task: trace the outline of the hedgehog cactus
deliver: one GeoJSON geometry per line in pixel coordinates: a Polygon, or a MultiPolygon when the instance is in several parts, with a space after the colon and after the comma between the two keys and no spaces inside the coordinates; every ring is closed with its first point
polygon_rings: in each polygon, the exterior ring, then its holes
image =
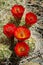
{"type": "MultiPolygon", "coordinates": [[[[23,16],[25,9],[22,5],[18,5],[18,4],[15,5],[11,8],[11,13],[12,13],[12,15],[14,17],[15,20],[14,21],[13,25],[12,23],[8,23],[6,25],[4,25],[4,27],[3,27],[3,32],[10,41],[10,50],[8,48],[7,46],[4,46],[5,48],[2,47],[3,49],[2,51],[3,52],[2,55],[3,57],[2,58],[6,58],[6,57],[9,58],[10,57],[10,60],[12,62],[12,65],[16,65],[18,61],[19,62],[19,60],[21,60],[22,57],[25,57],[29,55],[31,49],[32,50],[33,44],[32,43],[29,43],[29,44],[28,43],[25,43],[25,40],[29,39],[31,35],[31,32],[29,28],[31,27],[33,24],[37,23],[37,16],[35,15],[35,13],[32,12],[30,13],[28,12],[28,13],[26,13],[26,15],[24,16],[25,17],[25,21],[24,22],[26,23],[23,25],[21,26],[20,23],[23,22],[22,20],[22,16],[23,16]],[[12,51],[12,55],[11,55],[11,51],[12,51]],[[17,41],[15,39],[17,39],[17,41]],[[12,56],[10,57],[10,55],[12,56]],[[16,62],[13,62],[16,61],[16,62]],[[31,45],[32,44],[32,46],[31,45]],[[10,50],[12,50],[10,51],[10,50]],[[11,58],[13,58],[11,59],[11,58]],[[16,42],[15,41],[16,41],[16,42]],[[6,49],[7,48],[7,49],[6,49]]],[[[12,21],[11,21],[12,22],[12,21]]],[[[29,41],[30,41],[30,40],[29,41]]],[[[31,41],[32,42],[32,41],[31,41]]]]}
{"type": "MultiPolygon", "coordinates": [[[[20,23],[22,19],[22,16],[23,16],[25,9],[22,5],[18,5],[18,4],[15,5],[11,8],[11,12],[13,16],[16,19],[16,21],[14,21],[14,23],[12,24],[12,23],[8,23],[6,25],[4,25],[4,27],[3,27],[3,32],[10,39],[11,42],[10,43],[11,44],[10,48],[13,52],[12,54],[16,54],[16,56],[21,57],[20,55],[21,55],[21,53],[24,55],[22,57],[24,56],[27,56],[29,52],[29,49],[28,49],[28,53],[26,52],[27,51],[27,49],[26,49],[27,47],[24,46],[22,47],[22,45],[19,44],[21,42],[21,44],[23,43],[26,44],[26,46],[27,46],[27,43],[24,43],[25,40],[27,40],[28,38],[30,38],[31,35],[31,32],[30,30],[29,27],[31,27],[33,24],[37,23],[37,16],[35,15],[35,13],[31,12],[26,13],[26,15],[25,15],[25,24],[21,26],[19,26],[20,23]],[[14,44],[15,42],[14,42],[15,41],[14,38],[16,38],[18,41],[16,41],[16,42],[18,42],[17,48],[16,45],[14,44]],[[23,48],[24,49],[25,47],[26,51],[22,51],[26,53],[22,53],[21,48],[23,48]],[[16,46],[17,52],[14,49],[16,46]],[[17,26],[16,24],[18,24],[17,26]],[[19,47],[19,45],[21,46],[19,47]],[[27,26],[29,26],[27,27],[27,26]],[[16,23],[15,23],[16,22],[16,23]],[[21,47],[21,48],[20,47],[21,47]],[[19,51],[18,50],[19,50],[19,51]]],[[[30,46],[30,48],[32,50],[33,44],[31,44],[29,43],[29,45],[28,46],[30,46]]],[[[12,55],[11,56],[12,57],[12,55]]],[[[31,41],[32,42],[32,41],[31,41]]],[[[17,43],[16,43],[17,44],[17,43]]],[[[13,56],[14,56],[14,55],[13,56]]]]}

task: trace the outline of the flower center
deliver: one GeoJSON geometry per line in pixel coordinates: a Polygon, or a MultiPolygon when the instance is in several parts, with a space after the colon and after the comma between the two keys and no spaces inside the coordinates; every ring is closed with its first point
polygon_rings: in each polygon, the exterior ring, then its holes
{"type": "Polygon", "coordinates": [[[8,33],[11,29],[11,27],[8,27],[7,30],[8,33]]]}
{"type": "Polygon", "coordinates": [[[25,36],[24,32],[22,30],[20,33],[20,37],[24,38],[25,36]]]}
{"type": "Polygon", "coordinates": [[[16,11],[19,12],[19,8],[17,8],[16,11]]]}
{"type": "Polygon", "coordinates": [[[25,50],[25,48],[21,47],[20,50],[22,52],[26,51],[25,50]]]}
{"type": "Polygon", "coordinates": [[[20,32],[21,37],[23,37],[24,32],[20,32]]]}

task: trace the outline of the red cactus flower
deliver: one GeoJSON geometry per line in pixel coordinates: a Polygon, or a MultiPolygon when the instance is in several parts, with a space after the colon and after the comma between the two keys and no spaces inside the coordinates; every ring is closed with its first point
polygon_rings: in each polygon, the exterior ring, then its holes
{"type": "Polygon", "coordinates": [[[16,55],[20,57],[27,56],[30,50],[29,44],[28,46],[25,42],[18,42],[14,48],[14,53],[15,51],[16,55]]]}
{"type": "Polygon", "coordinates": [[[14,31],[16,27],[14,24],[9,23],[5,25],[4,24],[3,30],[4,34],[9,38],[13,37],[14,35],[14,31]]]}
{"type": "Polygon", "coordinates": [[[21,5],[14,5],[11,10],[11,11],[13,15],[16,19],[20,19],[22,16],[24,12],[24,7],[21,5]]]}
{"type": "Polygon", "coordinates": [[[31,36],[30,32],[31,31],[26,28],[27,27],[20,26],[17,28],[16,29],[14,32],[14,36],[19,40],[24,40],[30,38],[30,34],[31,36]]]}
{"type": "Polygon", "coordinates": [[[37,17],[34,13],[30,12],[28,13],[27,13],[25,18],[26,24],[31,26],[32,25],[36,23],[37,21],[37,17]]]}

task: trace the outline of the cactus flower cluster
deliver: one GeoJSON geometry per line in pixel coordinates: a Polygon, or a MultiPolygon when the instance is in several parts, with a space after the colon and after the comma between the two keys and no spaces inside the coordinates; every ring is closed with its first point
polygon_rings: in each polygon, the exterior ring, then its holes
{"type": "MultiPolygon", "coordinates": [[[[9,38],[13,38],[12,37],[17,39],[18,40],[16,44],[12,50],[14,50],[14,53],[18,56],[20,57],[27,56],[30,50],[30,49],[29,45],[24,41],[29,38],[30,38],[31,34],[31,32],[27,26],[27,25],[31,27],[31,26],[37,22],[37,15],[36,17],[35,13],[31,12],[26,13],[25,18],[25,26],[18,26],[20,25],[18,24],[20,19],[20,23],[25,10],[25,8],[21,5],[15,4],[17,5],[14,5],[11,9],[12,16],[16,19],[17,19],[16,22],[18,25],[17,27],[15,23],[11,24],[13,23],[6,23],[8,24],[4,25],[3,30],[4,34],[9,38]]],[[[13,44],[13,43],[12,42],[12,44],[13,44]]]]}

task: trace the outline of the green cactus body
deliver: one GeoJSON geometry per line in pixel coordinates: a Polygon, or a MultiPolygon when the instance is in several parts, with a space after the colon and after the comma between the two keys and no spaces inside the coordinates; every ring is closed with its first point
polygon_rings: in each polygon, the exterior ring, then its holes
{"type": "Polygon", "coordinates": [[[30,37],[30,39],[26,40],[27,43],[30,47],[30,52],[34,51],[35,47],[35,42],[34,38],[30,37]]]}
{"type": "Polygon", "coordinates": [[[0,44],[0,60],[2,60],[6,58],[9,58],[11,54],[11,50],[10,52],[9,47],[8,45],[0,44]]]}

